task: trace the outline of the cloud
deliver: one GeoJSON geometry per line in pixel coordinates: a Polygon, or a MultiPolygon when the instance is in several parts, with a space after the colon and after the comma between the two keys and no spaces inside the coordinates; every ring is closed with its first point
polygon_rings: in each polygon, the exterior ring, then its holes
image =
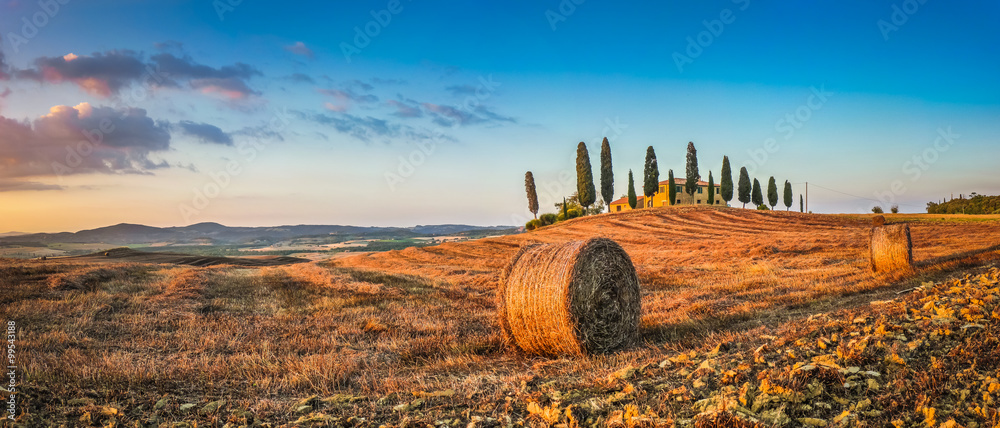
{"type": "Polygon", "coordinates": [[[414,118],[423,116],[423,111],[417,106],[412,105],[396,100],[388,100],[386,104],[397,109],[393,114],[394,116],[406,118],[414,118]]]}
{"type": "MultiPolygon", "coordinates": [[[[3,91],[0,91],[0,101],[9,96],[12,92],[12,91],[9,87],[5,87],[3,91]]],[[[0,112],[2,112],[4,106],[2,102],[0,102],[0,112]]]]}
{"type": "Polygon", "coordinates": [[[331,111],[338,112],[345,112],[349,109],[347,106],[343,105],[336,105],[332,103],[328,102],[324,103],[324,108],[331,111]]]}
{"type": "Polygon", "coordinates": [[[96,53],[92,56],[79,56],[71,53],[60,57],[41,57],[35,60],[35,69],[20,75],[49,83],[72,82],[85,91],[97,96],[108,97],[141,78],[145,70],[145,65],[133,51],[122,50],[102,53],[96,53]]]}
{"type": "Polygon", "coordinates": [[[375,88],[370,84],[361,81],[356,79],[350,81],[346,82],[344,86],[350,89],[357,88],[367,92],[375,88]]]}
{"type": "Polygon", "coordinates": [[[230,99],[242,99],[252,95],[259,95],[260,93],[250,88],[247,81],[254,76],[262,76],[261,72],[255,68],[245,63],[238,63],[217,68],[196,63],[189,57],[178,57],[168,53],[162,53],[153,56],[151,59],[158,72],[163,74],[170,79],[167,85],[174,84],[176,80],[188,80],[192,88],[207,94],[218,94],[230,99]]]}
{"type": "Polygon", "coordinates": [[[279,133],[274,130],[270,125],[260,125],[259,126],[247,127],[234,132],[230,135],[237,135],[250,137],[258,140],[269,139],[279,141],[284,141],[284,137],[279,133]]]}
{"type": "Polygon", "coordinates": [[[454,141],[451,137],[434,134],[428,131],[417,129],[407,125],[390,122],[390,121],[369,116],[362,117],[344,113],[326,114],[313,114],[298,111],[294,112],[299,118],[312,121],[319,124],[329,126],[338,132],[352,137],[368,144],[378,139],[388,143],[391,139],[400,138],[419,140],[435,138],[454,141]]]}
{"type": "Polygon", "coordinates": [[[431,116],[434,123],[444,127],[473,125],[477,124],[490,123],[497,124],[501,122],[517,123],[517,120],[511,117],[498,114],[481,104],[472,110],[458,108],[454,106],[444,105],[425,102],[421,104],[425,111],[431,116]]]}
{"type": "Polygon", "coordinates": [[[324,107],[329,110],[339,112],[344,112],[349,110],[353,104],[373,104],[379,102],[379,98],[371,94],[358,94],[348,87],[346,90],[334,89],[317,89],[318,93],[334,98],[334,102],[325,102],[324,107]]]}
{"type": "Polygon", "coordinates": [[[163,42],[154,43],[154,48],[159,51],[168,51],[183,52],[183,43],[178,41],[172,40],[168,40],[163,42]]]}
{"type": "Polygon", "coordinates": [[[284,46],[283,49],[294,54],[304,56],[310,59],[314,59],[314,52],[309,48],[302,42],[298,41],[293,44],[288,46],[284,46]]]}
{"type": "Polygon", "coordinates": [[[0,50],[0,80],[10,80],[12,77],[10,73],[10,67],[7,65],[4,52],[0,50]]]}
{"type": "Polygon", "coordinates": [[[299,73],[294,73],[286,77],[286,79],[296,83],[307,83],[312,84],[316,81],[311,77],[305,74],[299,73]]]}
{"type": "Polygon", "coordinates": [[[235,78],[206,78],[204,79],[194,79],[190,81],[191,87],[205,94],[218,94],[231,100],[237,100],[246,98],[252,95],[259,95],[260,93],[252,89],[242,80],[235,78]]]}
{"type": "Polygon", "coordinates": [[[506,122],[514,124],[519,122],[515,118],[508,116],[504,116],[496,113],[484,105],[480,104],[474,110],[475,113],[481,117],[485,118],[487,121],[496,122],[506,122]]]}
{"type": "Polygon", "coordinates": [[[309,118],[318,123],[331,126],[340,133],[347,134],[365,142],[371,142],[374,138],[383,137],[397,137],[401,135],[401,126],[393,124],[385,120],[374,118],[370,116],[364,117],[360,117],[348,114],[343,114],[335,116],[320,114],[315,114],[309,118]]]}
{"type": "Polygon", "coordinates": [[[358,94],[348,90],[347,91],[334,89],[318,89],[317,92],[329,96],[333,97],[338,100],[345,101],[349,101],[363,104],[366,103],[376,103],[380,100],[377,96],[370,94],[358,94]]]}
{"type": "Polygon", "coordinates": [[[167,150],[170,145],[169,125],[163,122],[156,122],[142,109],[132,108],[116,109],[109,107],[94,107],[86,102],[73,107],[62,105],[52,107],[49,113],[32,121],[20,121],[0,116],[0,178],[38,177],[87,173],[124,174],[150,174],[152,170],[169,166],[164,162],[157,162],[150,159],[148,154],[167,150]]]}
{"type": "MultiPolygon", "coordinates": [[[[163,52],[153,55],[147,62],[141,53],[129,50],[113,50],[89,55],[68,54],[58,57],[40,57],[35,60],[33,68],[16,70],[6,65],[0,65],[0,70],[7,79],[20,79],[55,84],[70,82],[90,94],[106,98],[118,94],[131,85],[143,84],[153,87],[183,88],[182,83],[187,83],[190,87],[203,93],[218,94],[230,99],[240,99],[260,93],[250,88],[248,80],[263,74],[254,67],[244,63],[237,63],[216,68],[198,63],[188,56],[177,56],[171,53],[163,52]]],[[[182,46],[176,42],[165,42],[156,46],[164,48],[182,46]]]]}
{"type": "Polygon", "coordinates": [[[435,123],[441,126],[449,127],[457,124],[463,126],[482,122],[481,118],[467,111],[460,110],[451,106],[428,103],[426,102],[421,104],[426,111],[432,116],[435,123]]]}
{"type": "Polygon", "coordinates": [[[475,95],[477,88],[476,86],[468,85],[455,85],[444,88],[454,96],[460,96],[475,95]]]}
{"type": "Polygon", "coordinates": [[[203,123],[197,123],[190,121],[181,121],[176,125],[183,133],[196,138],[203,143],[233,146],[233,141],[232,136],[214,125],[203,123]]]}
{"type": "Polygon", "coordinates": [[[370,79],[371,83],[386,85],[403,85],[407,83],[407,81],[399,79],[389,79],[379,78],[375,77],[370,79]]]}
{"type": "Polygon", "coordinates": [[[58,190],[63,190],[62,186],[30,181],[15,181],[0,180],[0,192],[21,191],[35,191],[58,190]]]}

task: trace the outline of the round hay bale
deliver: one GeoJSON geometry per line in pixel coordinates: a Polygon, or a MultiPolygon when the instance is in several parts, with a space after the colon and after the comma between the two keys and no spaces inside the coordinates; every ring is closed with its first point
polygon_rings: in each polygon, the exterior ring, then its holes
{"type": "Polygon", "coordinates": [[[873,217],[873,227],[879,227],[885,225],[886,220],[884,216],[882,215],[877,215],[873,217]]]}
{"type": "Polygon", "coordinates": [[[911,270],[913,265],[912,246],[909,224],[894,224],[880,227],[873,227],[870,232],[870,266],[874,272],[887,272],[899,270],[911,270]]]}
{"type": "Polygon", "coordinates": [[[586,241],[575,241],[558,244],[533,245],[524,247],[513,257],[504,272],[497,295],[498,317],[506,338],[528,353],[546,355],[577,355],[603,353],[631,346],[636,342],[641,311],[639,281],[630,257],[616,242],[605,238],[593,238],[586,241]]]}

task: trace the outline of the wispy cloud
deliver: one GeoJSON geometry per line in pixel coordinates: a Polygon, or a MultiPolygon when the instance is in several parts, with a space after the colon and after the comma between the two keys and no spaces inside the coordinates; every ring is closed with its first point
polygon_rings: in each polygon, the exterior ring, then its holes
{"type": "Polygon", "coordinates": [[[31,181],[0,180],[0,192],[25,191],[38,191],[59,190],[63,190],[62,186],[31,181]]]}
{"type": "Polygon", "coordinates": [[[409,118],[415,118],[424,116],[423,111],[419,108],[419,104],[410,104],[404,101],[392,100],[388,100],[386,104],[397,109],[392,114],[398,117],[409,118]]]}
{"type": "Polygon", "coordinates": [[[178,53],[183,52],[183,43],[173,40],[166,40],[168,41],[154,43],[153,45],[156,50],[161,51],[177,52],[178,53]]]}
{"type": "Polygon", "coordinates": [[[310,59],[314,59],[315,57],[314,52],[310,48],[306,46],[304,42],[298,41],[291,45],[285,46],[282,48],[287,51],[296,55],[304,56],[310,59]]]}
{"type": "Polygon", "coordinates": [[[492,124],[509,123],[518,123],[515,118],[498,114],[482,104],[471,110],[448,105],[430,103],[426,102],[421,104],[425,111],[433,118],[433,122],[441,126],[449,127],[457,125],[462,126],[490,123],[492,124]]]}
{"type": "Polygon", "coordinates": [[[296,83],[303,83],[314,84],[315,80],[311,77],[305,74],[301,73],[294,73],[286,77],[286,79],[296,83]]]}
{"type": "Polygon", "coordinates": [[[355,104],[373,104],[379,102],[379,98],[372,94],[361,94],[354,91],[353,87],[358,87],[357,83],[365,86],[361,86],[362,90],[366,87],[370,90],[371,86],[358,81],[352,81],[345,85],[345,89],[317,89],[317,92],[327,96],[333,98],[333,102],[325,102],[324,107],[329,110],[339,112],[346,112],[355,104]]]}
{"type": "Polygon", "coordinates": [[[300,118],[333,128],[339,133],[344,134],[366,143],[381,141],[387,143],[391,143],[393,139],[402,139],[421,140],[433,138],[454,141],[451,137],[435,134],[429,131],[416,128],[411,126],[369,116],[359,116],[343,113],[324,114],[320,113],[310,113],[298,111],[293,113],[300,118]]]}
{"type": "Polygon", "coordinates": [[[400,79],[388,79],[375,77],[370,79],[371,82],[375,84],[386,85],[403,85],[407,83],[407,81],[400,79]]]}
{"type": "Polygon", "coordinates": [[[355,79],[355,80],[346,81],[344,86],[349,89],[359,89],[363,91],[370,91],[374,89],[373,85],[363,82],[359,80],[355,79]]]}
{"type": "Polygon", "coordinates": [[[476,86],[465,84],[467,85],[454,85],[446,87],[446,91],[448,91],[454,96],[462,96],[475,95],[477,88],[476,86]]]}
{"type": "Polygon", "coordinates": [[[0,80],[8,80],[12,78],[12,76],[10,73],[10,68],[6,61],[5,55],[3,51],[0,51],[0,80]]]}
{"type": "Polygon", "coordinates": [[[246,98],[252,95],[259,95],[260,93],[250,88],[245,81],[235,78],[207,78],[203,79],[194,79],[190,81],[190,87],[206,94],[218,94],[230,100],[238,100],[246,98]]]}
{"type": "Polygon", "coordinates": [[[180,131],[187,135],[194,137],[203,143],[233,146],[233,140],[231,135],[223,131],[218,127],[205,123],[196,123],[192,121],[180,121],[176,126],[180,131]]]}

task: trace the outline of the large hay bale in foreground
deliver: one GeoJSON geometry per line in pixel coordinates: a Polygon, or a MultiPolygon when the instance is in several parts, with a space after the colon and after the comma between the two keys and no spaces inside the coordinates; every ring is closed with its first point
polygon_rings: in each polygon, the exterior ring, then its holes
{"type": "Polygon", "coordinates": [[[638,277],[629,255],[613,240],[602,238],[595,238],[585,241],[576,241],[559,244],[532,245],[522,248],[513,258],[505,270],[497,295],[499,321],[506,336],[525,352],[546,355],[572,355],[602,353],[630,346],[637,340],[640,315],[640,294],[638,277]]]}
{"type": "Polygon", "coordinates": [[[887,272],[899,270],[911,270],[913,265],[912,246],[909,224],[894,224],[877,227],[873,227],[870,232],[870,266],[874,272],[887,272]]]}

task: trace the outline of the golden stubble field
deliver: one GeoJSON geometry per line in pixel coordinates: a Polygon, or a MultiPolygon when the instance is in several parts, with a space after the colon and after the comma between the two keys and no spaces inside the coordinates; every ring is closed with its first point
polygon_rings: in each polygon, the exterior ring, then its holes
{"type": "Polygon", "coordinates": [[[22,423],[35,424],[154,426],[186,420],[204,426],[280,424],[317,425],[490,425],[567,423],[569,414],[580,424],[603,424],[612,420],[683,421],[701,395],[678,399],[665,393],[693,380],[666,376],[658,387],[611,381],[608,375],[689,354],[745,353],[779,337],[794,337],[810,316],[867,307],[868,302],[900,299],[896,293],[930,281],[942,281],[995,261],[1000,255],[1000,221],[971,222],[911,217],[916,273],[903,277],[877,276],[868,271],[866,236],[870,221],[866,216],[836,216],[691,207],[599,215],[574,220],[526,234],[340,258],[329,262],[258,268],[226,266],[203,268],[142,264],[95,264],[5,259],[0,268],[1,314],[18,322],[22,423]],[[632,258],[642,285],[641,345],[616,354],[572,359],[543,359],[519,354],[505,344],[496,324],[493,297],[499,271],[520,245],[532,242],[560,242],[603,235],[620,243],[632,258]],[[617,400],[605,397],[626,392],[636,397],[617,400]],[[566,401],[590,404],[567,410],[566,401]]]}

